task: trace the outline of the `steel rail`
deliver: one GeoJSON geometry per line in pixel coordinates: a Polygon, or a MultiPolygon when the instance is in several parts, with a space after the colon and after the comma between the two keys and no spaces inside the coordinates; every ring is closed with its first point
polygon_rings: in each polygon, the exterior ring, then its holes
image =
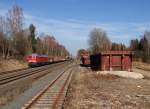
{"type": "Polygon", "coordinates": [[[41,71],[43,72],[47,70],[48,69],[39,69],[41,70],[37,70],[33,72],[30,72],[18,75],[12,76],[8,78],[1,79],[0,81],[0,85],[2,85],[6,84],[10,82],[14,82],[13,81],[21,79],[32,75],[36,74],[41,71]]]}
{"type": "Polygon", "coordinates": [[[52,109],[56,109],[58,102],[61,98],[66,85],[67,85],[68,82],[71,75],[71,72],[73,71],[70,71],[68,76],[60,91],[58,96],[55,101],[52,107],[52,109]]]}
{"type": "MultiPolygon", "coordinates": [[[[26,103],[21,109],[29,109],[33,106],[32,105],[36,104],[36,103],[40,97],[42,97],[46,92],[51,90],[51,87],[55,85],[55,83],[64,75],[62,74],[66,74],[64,73],[70,69],[71,68],[68,68],[66,69],[61,73],[47,86],[35,96],[33,97],[31,101],[29,101],[27,105],[26,103]]],[[[55,109],[58,103],[58,102],[62,95],[63,90],[64,92],[65,87],[67,84],[71,75],[71,72],[73,71],[70,71],[64,83],[63,84],[63,85],[60,90],[58,95],[54,101],[53,106],[52,104],[52,109],[55,109]]]]}
{"type": "Polygon", "coordinates": [[[22,71],[30,69],[33,69],[31,68],[23,68],[21,69],[12,70],[10,71],[0,72],[0,75],[5,75],[11,73],[22,71]]]}
{"type": "Polygon", "coordinates": [[[26,71],[29,70],[33,70],[43,68],[49,66],[51,66],[56,65],[67,61],[61,61],[59,62],[54,62],[47,65],[37,67],[31,68],[27,67],[29,68],[26,68],[19,69],[8,71],[0,72],[0,76],[12,74],[18,72],[26,71]]]}
{"type": "Polygon", "coordinates": [[[1,78],[0,79],[0,85],[3,85],[8,83],[11,82],[21,79],[27,77],[37,74],[39,72],[44,72],[48,70],[50,70],[48,69],[56,66],[56,65],[60,65],[63,63],[58,63],[52,66],[47,66],[43,68],[37,69],[32,70],[34,71],[24,72],[20,74],[12,75],[11,75],[7,77],[8,76],[1,78]]]}

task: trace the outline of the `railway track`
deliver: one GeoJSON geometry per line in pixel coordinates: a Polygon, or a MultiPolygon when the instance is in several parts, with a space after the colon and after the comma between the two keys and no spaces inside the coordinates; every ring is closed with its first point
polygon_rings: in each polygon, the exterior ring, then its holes
{"type": "Polygon", "coordinates": [[[10,71],[0,72],[0,75],[5,75],[11,73],[17,72],[30,69],[31,68],[21,68],[23,69],[18,69],[10,71]]]}
{"type": "Polygon", "coordinates": [[[24,79],[23,78],[32,76],[38,74],[36,73],[41,73],[45,72],[49,73],[46,71],[49,71],[49,69],[56,66],[60,64],[63,64],[61,63],[56,63],[58,64],[49,65],[41,67],[36,69],[37,68],[25,70],[10,74],[10,73],[4,75],[0,75],[0,85],[4,85],[8,83],[16,81],[20,79],[24,79]]]}
{"type": "Polygon", "coordinates": [[[36,95],[27,103],[20,109],[61,109],[61,107],[63,103],[63,101],[65,97],[69,83],[71,79],[72,73],[72,68],[67,68],[67,69],[61,72],[52,82],[36,95]]]}
{"type": "Polygon", "coordinates": [[[28,70],[33,70],[47,66],[51,66],[56,64],[64,62],[65,61],[61,61],[59,62],[55,62],[51,63],[48,65],[38,67],[30,68],[29,67],[27,68],[18,69],[10,71],[0,72],[0,76],[7,75],[18,72],[20,72],[28,70]]]}

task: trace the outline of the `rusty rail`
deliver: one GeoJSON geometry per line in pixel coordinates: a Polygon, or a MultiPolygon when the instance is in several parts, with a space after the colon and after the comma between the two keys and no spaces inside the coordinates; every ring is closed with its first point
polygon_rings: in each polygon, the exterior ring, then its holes
{"type": "Polygon", "coordinates": [[[63,86],[60,91],[58,96],[55,101],[52,107],[52,109],[56,109],[58,102],[61,97],[66,85],[68,82],[71,75],[71,72],[70,72],[64,84],[63,85],[63,86]]]}
{"type": "Polygon", "coordinates": [[[53,66],[49,65],[37,68],[36,70],[36,68],[32,69],[29,69],[29,71],[27,70],[22,70],[22,73],[20,70],[20,73],[15,72],[17,73],[12,73],[11,75],[7,75],[7,74],[4,76],[0,76],[0,85],[4,85],[8,83],[16,81],[20,79],[24,79],[23,78],[38,74],[39,72],[43,72],[48,70],[48,69],[57,66],[55,65],[60,65],[63,63],[57,63],[55,64],[51,65],[53,66]]]}
{"type": "MultiPolygon", "coordinates": [[[[61,76],[62,78],[63,74],[66,74],[64,73],[70,69],[69,67],[68,69],[59,74],[52,82],[50,82],[52,83],[47,86],[35,96],[30,100],[32,101],[30,101],[21,108],[24,109],[28,109],[32,108],[33,105],[36,105],[36,102],[47,92],[49,92],[53,89],[51,89],[55,84],[55,83],[59,82],[59,78],[61,82],[61,76]]],[[[57,99],[52,100],[53,102],[52,106],[48,108],[52,109],[56,109],[57,105],[59,105],[59,101],[62,97],[64,89],[65,90],[67,83],[69,83],[69,79],[70,79],[72,73],[72,69],[70,72],[67,72],[70,74],[67,74],[67,78],[65,78],[65,80],[62,86],[61,85],[61,89],[60,89],[58,94],[56,98],[57,99]]],[[[62,79],[64,79],[63,77],[62,79]]]]}

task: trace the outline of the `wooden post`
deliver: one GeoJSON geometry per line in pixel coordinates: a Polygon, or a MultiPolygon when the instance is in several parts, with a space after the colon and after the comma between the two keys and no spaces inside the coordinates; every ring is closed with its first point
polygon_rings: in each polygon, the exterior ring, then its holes
{"type": "Polygon", "coordinates": [[[110,71],[112,71],[112,55],[110,53],[109,61],[110,71]]]}
{"type": "Polygon", "coordinates": [[[131,63],[130,68],[131,73],[132,71],[132,63],[133,59],[132,61],[133,56],[131,52],[130,58],[131,60],[131,61],[130,65],[131,63]]]}
{"type": "Polygon", "coordinates": [[[124,54],[122,54],[121,57],[121,70],[123,70],[123,62],[124,54]]]}

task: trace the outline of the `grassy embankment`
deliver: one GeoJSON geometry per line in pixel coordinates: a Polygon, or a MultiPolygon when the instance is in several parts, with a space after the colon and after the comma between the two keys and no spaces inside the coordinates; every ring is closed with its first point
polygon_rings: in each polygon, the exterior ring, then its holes
{"type": "Polygon", "coordinates": [[[14,70],[25,68],[29,67],[26,65],[28,64],[23,61],[20,61],[15,59],[3,60],[5,59],[0,59],[0,72],[2,72],[14,70]]]}

